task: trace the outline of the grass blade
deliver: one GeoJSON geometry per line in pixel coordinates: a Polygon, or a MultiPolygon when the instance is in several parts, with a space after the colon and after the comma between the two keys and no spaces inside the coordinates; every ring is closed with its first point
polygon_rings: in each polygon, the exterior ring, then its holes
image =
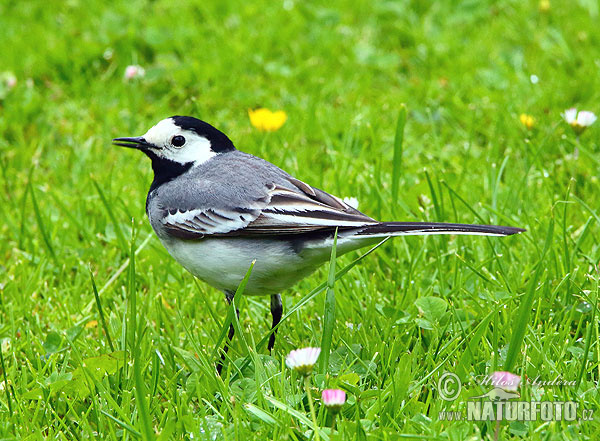
{"type": "Polygon", "coordinates": [[[142,320],[139,321],[140,325],[140,330],[136,326],[138,312],[137,307],[136,275],[135,258],[135,225],[132,218],[131,237],[129,251],[129,265],[127,291],[130,309],[129,312],[129,333],[131,352],[133,359],[133,378],[135,385],[134,395],[135,395],[137,411],[142,430],[141,435],[143,440],[153,440],[155,437],[148,405],[146,399],[147,389],[143,379],[141,364],[142,362],[141,358],[140,343],[143,333],[141,329],[142,320]]]}
{"type": "MultiPolygon", "coordinates": [[[[238,287],[235,294],[230,306],[229,311],[231,313],[232,323],[236,334],[241,341],[244,349],[245,354],[251,354],[251,350],[249,346],[242,330],[241,326],[239,322],[238,314],[235,312],[238,304],[241,302],[241,298],[245,289],[245,287],[251,274],[253,268],[256,261],[254,260],[251,264],[244,278],[238,287]]],[[[225,328],[230,327],[227,323],[225,328]]]]}
{"type": "Polygon", "coordinates": [[[586,370],[588,356],[592,341],[592,331],[594,327],[597,307],[599,287],[599,280],[597,275],[596,278],[596,285],[594,301],[590,302],[593,306],[592,315],[587,325],[584,350],[583,352],[582,363],[576,382],[576,387],[579,387],[583,377],[583,375],[586,370]]]}
{"type": "MultiPolygon", "coordinates": [[[[479,222],[485,224],[486,222],[481,215],[474,210],[471,205],[452,188],[444,181],[442,181],[442,185],[444,185],[451,194],[455,197],[477,218],[479,222]]],[[[431,184],[428,175],[426,175],[430,187],[431,189],[431,184]]]]}
{"type": "Polygon", "coordinates": [[[151,418],[146,400],[146,386],[143,380],[140,364],[140,355],[138,351],[136,351],[133,367],[134,378],[136,387],[135,388],[136,406],[141,423],[142,429],[142,439],[147,440],[155,439],[155,436],[152,425],[151,418]]]}
{"type": "MultiPolygon", "coordinates": [[[[235,331],[241,335],[241,330],[235,309],[244,291],[254,265],[256,261],[253,261],[250,266],[244,278],[238,286],[238,287],[231,303],[229,306],[227,315],[225,321],[222,326],[221,331],[217,340],[213,354],[215,358],[220,351],[221,345],[227,333],[228,333],[229,326],[233,321],[235,331]]],[[[245,346],[249,354],[247,343],[244,341],[245,346]]]]}
{"type": "Polygon", "coordinates": [[[262,421],[268,424],[273,426],[278,425],[282,425],[283,423],[275,418],[272,414],[267,411],[256,406],[250,403],[244,404],[244,409],[262,421]]]}
{"type": "Polygon", "coordinates": [[[19,203],[20,215],[20,223],[18,245],[19,249],[23,249],[26,226],[26,220],[29,216],[26,216],[26,210],[27,196],[29,192],[31,185],[31,179],[33,172],[34,168],[31,167],[28,174],[25,189],[19,203]]]}
{"type": "Polygon", "coordinates": [[[336,229],[331,254],[328,279],[327,282],[327,289],[324,310],[324,318],[323,333],[321,343],[321,351],[319,359],[319,372],[322,374],[326,374],[329,366],[329,357],[331,349],[333,332],[335,324],[335,293],[334,289],[335,277],[336,250],[337,246],[337,227],[336,229]]]}
{"type": "Polygon", "coordinates": [[[126,239],[114,213],[112,208],[102,190],[96,181],[93,178],[92,181],[103,204],[114,227],[117,238],[121,246],[122,251],[128,249],[126,239]]]}
{"type": "Polygon", "coordinates": [[[434,219],[438,222],[442,220],[442,215],[439,204],[437,194],[430,177],[428,172],[425,169],[425,174],[429,189],[431,194],[432,200],[434,206],[434,210],[436,215],[436,219],[434,219]]]}
{"type": "MultiPolygon", "coordinates": [[[[275,407],[287,413],[291,416],[294,417],[307,426],[313,428],[312,422],[303,414],[287,405],[279,401],[274,398],[269,396],[264,397],[275,407]]],[[[313,429],[320,431],[319,432],[320,437],[327,441],[329,437],[323,430],[317,427],[313,429]]]]}
{"type": "Polygon", "coordinates": [[[136,430],[130,425],[120,420],[103,410],[100,410],[100,412],[113,421],[137,437],[141,437],[142,435],[141,433],[136,430]]]}
{"type": "Polygon", "coordinates": [[[51,256],[54,263],[58,265],[58,261],[49,236],[46,230],[40,210],[36,199],[34,190],[30,181],[29,186],[30,192],[35,215],[38,226],[44,242],[51,256]]]}
{"type": "Polygon", "coordinates": [[[90,268],[90,276],[94,295],[101,323],[105,333],[110,350],[113,352],[115,351],[105,319],[101,304],[98,292],[92,272],[90,268]]]}
{"type": "MultiPolygon", "coordinates": [[[[109,279],[98,292],[100,296],[112,285],[129,266],[130,261],[128,257],[119,268],[113,273],[109,279]]],[[[144,249],[151,239],[154,234],[153,231],[146,236],[144,240],[136,250],[134,254],[136,256],[144,249]]],[[[91,310],[95,302],[96,301],[92,300],[82,309],[82,314],[88,314],[91,310]]]]}
{"type": "Polygon", "coordinates": [[[134,226],[132,220],[131,243],[130,248],[127,290],[130,308],[129,313],[129,322],[128,327],[131,351],[135,352],[137,346],[136,337],[137,305],[136,284],[135,253],[135,240],[134,236],[135,232],[134,226]]]}
{"type": "Polygon", "coordinates": [[[2,349],[0,346],[0,367],[2,370],[3,377],[4,381],[4,388],[6,393],[8,410],[9,410],[9,414],[12,418],[13,414],[12,403],[10,393],[10,389],[8,381],[7,376],[2,349]]]}
{"type": "Polygon", "coordinates": [[[407,115],[407,109],[405,104],[401,104],[398,116],[394,141],[393,167],[392,174],[392,198],[395,202],[398,198],[400,176],[401,176],[402,163],[403,147],[404,131],[407,115]]]}
{"type": "Polygon", "coordinates": [[[522,345],[527,328],[529,324],[529,317],[534,300],[537,284],[541,274],[545,268],[542,264],[545,256],[551,245],[553,236],[554,222],[553,218],[551,218],[546,237],[545,245],[534,275],[531,281],[527,292],[523,297],[515,321],[516,325],[510,341],[504,366],[504,370],[511,371],[515,364],[522,345]]]}

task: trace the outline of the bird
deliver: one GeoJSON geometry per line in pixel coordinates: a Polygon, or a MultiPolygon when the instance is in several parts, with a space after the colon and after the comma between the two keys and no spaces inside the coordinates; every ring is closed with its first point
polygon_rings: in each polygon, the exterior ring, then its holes
{"type": "MultiPolygon", "coordinates": [[[[238,150],[228,136],[208,123],[190,116],[173,116],[160,121],[141,136],[114,138],[113,144],[139,150],[150,158],[154,176],[147,195],[145,208],[151,226],[168,253],[192,275],[223,292],[227,302],[231,303],[236,290],[254,261],[254,265],[244,290],[244,295],[269,295],[272,325],[267,348],[270,352],[275,345],[276,328],[282,316],[282,292],[310,274],[330,259],[333,243],[336,238],[336,254],[340,255],[374,244],[389,236],[452,234],[507,236],[526,231],[520,228],[505,226],[424,222],[380,222],[357,210],[339,198],[304,182],[266,160],[238,150]]],[[[220,373],[225,355],[234,335],[234,329],[231,325],[218,369],[220,373]]]]}

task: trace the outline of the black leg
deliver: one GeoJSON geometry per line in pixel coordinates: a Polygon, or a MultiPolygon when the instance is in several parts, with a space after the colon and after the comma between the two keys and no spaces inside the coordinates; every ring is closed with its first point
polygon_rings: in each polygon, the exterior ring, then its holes
{"type": "MultiPolygon", "coordinates": [[[[281,319],[283,310],[281,298],[280,294],[276,294],[271,296],[271,300],[270,304],[271,306],[272,322],[272,329],[279,324],[281,319]]],[[[271,333],[268,344],[268,349],[270,353],[274,346],[276,335],[277,330],[275,330],[271,333]]]]}
{"type": "MultiPolygon", "coordinates": [[[[234,335],[235,331],[233,324],[231,323],[229,327],[228,337],[221,354],[221,358],[216,367],[218,375],[220,375],[222,370],[223,365],[232,340],[234,335]]],[[[229,306],[233,300],[233,298],[235,293],[230,291],[225,291],[225,296],[229,306]]],[[[239,311],[236,307],[236,314],[239,320],[239,311]]]]}

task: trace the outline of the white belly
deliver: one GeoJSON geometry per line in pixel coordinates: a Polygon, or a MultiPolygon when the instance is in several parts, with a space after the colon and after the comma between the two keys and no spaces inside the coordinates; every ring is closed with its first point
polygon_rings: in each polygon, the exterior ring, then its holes
{"type": "Polygon", "coordinates": [[[247,272],[253,260],[256,261],[244,293],[250,295],[269,295],[279,293],[314,271],[327,258],[325,252],[323,258],[317,258],[313,255],[309,258],[298,255],[290,242],[277,240],[244,238],[207,238],[195,241],[160,239],[169,253],[189,272],[217,289],[235,291],[247,272]]]}

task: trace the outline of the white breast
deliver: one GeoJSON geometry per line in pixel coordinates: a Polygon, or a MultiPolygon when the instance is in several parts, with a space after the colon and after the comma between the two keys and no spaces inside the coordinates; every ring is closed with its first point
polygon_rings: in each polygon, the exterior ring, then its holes
{"type": "Polygon", "coordinates": [[[279,293],[314,271],[323,262],[316,262],[314,258],[306,259],[296,254],[291,243],[287,241],[279,240],[226,237],[190,241],[161,238],[161,241],[169,253],[185,268],[192,274],[214,287],[221,290],[235,291],[243,279],[253,260],[257,260],[244,293],[250,295],[269,295],[279,293]]]}

